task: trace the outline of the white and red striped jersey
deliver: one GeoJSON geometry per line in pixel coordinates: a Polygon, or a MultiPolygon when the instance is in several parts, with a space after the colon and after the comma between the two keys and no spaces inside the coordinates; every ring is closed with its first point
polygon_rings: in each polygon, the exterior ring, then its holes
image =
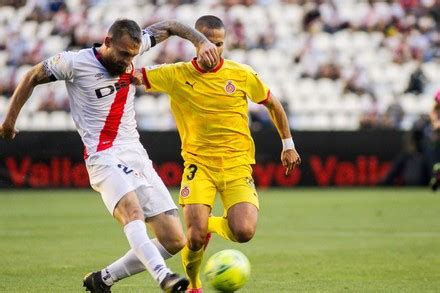
{"type": "MultiPolygon", "coordinates": [[[[139,134],[136,128],[137,124],[135,119],[134,102],[135,86],[129,82],[134,71],[133,64],[127,68],[126,72],[118,77],[110,76],[106,69],[101,62],[99,54],[95,47],[74,52],[62,52],[44,61],[45,69],[51,73],[57,80],[64,80],[68,93],[72,117],[85,146],[85,157],[92,154],[109,148],[118,145],[134,143],[139,141],[139,134]]],[[[154,39],[148,31],[144,30],[139,54],[146,52],[154,45],[154,39]]]]}

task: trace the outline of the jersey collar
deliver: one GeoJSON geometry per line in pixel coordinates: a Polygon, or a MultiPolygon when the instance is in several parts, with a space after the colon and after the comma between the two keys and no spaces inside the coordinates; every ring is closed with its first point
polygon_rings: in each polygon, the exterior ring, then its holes
{"type": "Polygon", "coordinates": [[[211,72],[214,73],[218,71],[222,66],[224,62],[224,58],[221,58],[220,61],[216,67],[211,71],[206,71],[199,66],[197,62],[197,58],[195,56],[191,62],[195,69],[201,73],[207,73],[211,72]]]}
{"type": "Polygon", "coordinates": [[[93,46],[93,51],[96,58],[104,67],[105,69],[105,64],[100,53],[100,52],[96,49],[102,45],[103,44],[95,43],[93,46]]]}

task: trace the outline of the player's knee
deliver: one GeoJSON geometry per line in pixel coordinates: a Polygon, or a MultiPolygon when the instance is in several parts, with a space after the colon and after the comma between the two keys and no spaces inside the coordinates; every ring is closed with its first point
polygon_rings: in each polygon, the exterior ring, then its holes
{"type": "Polygon", "coordinates": [[[180,235],[174,235],[176,236],[171,239],[168,239],[163,245],[169,253],[173,254],[173,255],[177,253],[185,246],[187,241],[185,236],[182,234],[180,235]]]}
{"type": "Polygon", "coordinates": [[[186,236],[182,234],[178,236],[180,237],[176,237],[176,238],[173,242],[174,254],[178,252],[186,245],[187,241],[186,236]]]}
{"type": "Polygon", "coordinates": [[[142,209],[139,207],[133,207],[127,211],[127,219],[125,219],[129,222],[136,220],[144,220],[144,215],[142,209]]]}
{"type": "Polygon", "coordinates": [[[251,227],[242,227],[235,229],[233,232],[235,239],[240,243],[244,243],[250,241],[253,237],[255,233],[255,228],[251,227]]]}
{"type": "Polygon", "coordinates": [[[200,250],[203,246],[206,238],[206,231],[205,233],[199,230],[193,230],[195,229],[191,230],[188,230],[187,240],[188,246],[191,250],[196,251],[200,250]]]}
{"type": "Polygon", "coordinates": [[[140,220],[143,221],[144,219],[143,211],[141,209],[133,208],[132,209],[124,210],[122,213],[119,209],[118,211],[114,213],[114,217],[124,226],[131,222],[136,220],[140,220]]]}
{"type": "Polygon", "coordinates": [[[122,224],[125,225],[132,221],[136,220],[140,220],[144,221],[144,214],[142,209],[137,202],[138,201],[134,201],[127,195],[126,195],[118,202],[113,213],[115,218],[122,224]]]}

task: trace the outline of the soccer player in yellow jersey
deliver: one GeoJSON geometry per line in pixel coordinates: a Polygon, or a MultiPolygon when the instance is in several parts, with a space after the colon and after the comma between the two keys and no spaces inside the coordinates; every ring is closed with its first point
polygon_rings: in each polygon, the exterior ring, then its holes
{"type": "MultiPolygon", "coordinates": [[[[279,101],[272,95],[267,87],[249,66],[221,58],[218,64],[210,67],[199,59],[194,59],[190,62],[165,65],[142,69],[142,82],[149,91],[166,93],[170,96],[171,108],[175,118],[182,145],[182,154],[185,166],[181,184],[179,202],[182,207],[187,229],[188,243],[182,251],[182,260],[185,271],[190,280],[189,293],[202,292],[199,272],[204,250],[205,243],[210,232],[214,232],[227,239],[238,242],[247,242],[254,236],[258,217],[259,203],[252,176],[251,164],[255,163],[255,149],[248,125],[248,99],[266,106],[282,140],[283,148],[280,158],[288,175],[295,166],[300,164],[300,157],[295,149],[286,115],[279,101]],[[217,191],[220,194],[226,214],[222,217],[209,217],[217,191]]],[[[220,57],[223,50],[225,35],[224,25],[218,17],[208,15],[197,19],[196,28],[215,44],[220,57]]],[[[139,70],[137,73],[138,83],[141,78],[139,70]]]]}

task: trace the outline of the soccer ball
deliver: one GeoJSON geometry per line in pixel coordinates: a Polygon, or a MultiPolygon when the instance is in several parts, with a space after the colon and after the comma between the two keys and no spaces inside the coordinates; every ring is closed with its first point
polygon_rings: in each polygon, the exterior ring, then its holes
{"type": "Polygon", "coordinates": [[[216,289],[223,292],[233,292],[243,287],[249,278],[250,274],[250,262],[244,254],[237,250],[231,249],[227,249],[216,253],[209,258],[205,266],[204,272],[211,285],[216,289]]]}

